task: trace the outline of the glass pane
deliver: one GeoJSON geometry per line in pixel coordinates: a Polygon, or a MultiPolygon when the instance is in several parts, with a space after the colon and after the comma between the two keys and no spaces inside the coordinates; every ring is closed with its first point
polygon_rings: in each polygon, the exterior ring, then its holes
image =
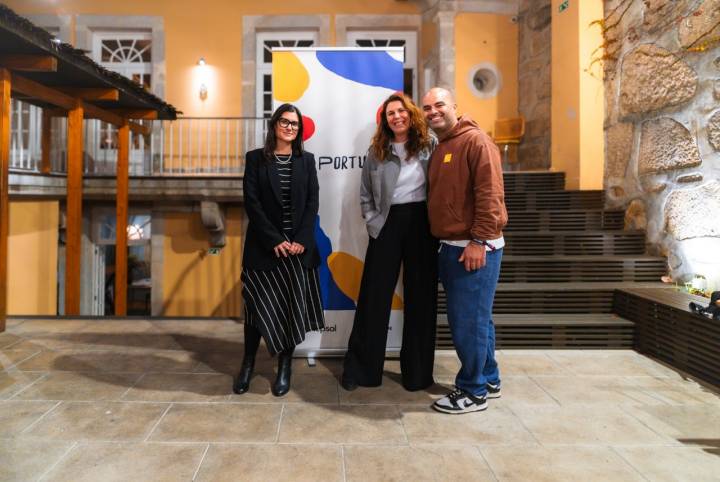
{"type": "Polygon", "coordinates": [[[372,47],[373,45],[371,40],[365,39],[357,39],[356,42],[357,46],[362,47],[372,47]]]}
{"type": "Polygon", "coordinates": [[[390,40],[388,46],[405,46],[406,43],[405,40],[401,39],[397,39],[395,40],[390,40]]]}
{"type": "Polygon", "coordinates": [[[297,46],[300,47],[310,47],[312,46],[314,41],[312,40],[299,40],[297,46]]]}
{"type": "Polygon", "coordinates": [[[136,60],[139,62],[152,62],[151,53],[151,39],[145,39],[143,40],[138,40],[136,44],[136,48],[140,53],[140,59],[136,60]]]}
{"type": "Polygon", "coordinates": [[[403,74],[404,78],[403,85],[403,92],[412,99],[414,94],[413,89],[413,69],[403,69],[403,74]]]}
{"type": "Polygon", "coordinates": [[[271,94],[268,93],[263,95],[263,110],[266,111],[271,111],[272,109],[272,99],[271,94]]]}
{"type": "Polygon", "coordinates": [[[271,91],[272,89],[272,79],[271,75],[267,74],[263,75],[263,90],[267,92],[271,91]]]}

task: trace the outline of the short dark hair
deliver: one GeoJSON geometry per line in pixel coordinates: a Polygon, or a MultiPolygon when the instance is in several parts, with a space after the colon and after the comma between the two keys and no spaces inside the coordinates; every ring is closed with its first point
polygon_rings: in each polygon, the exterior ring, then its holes
{"type": "Polygon", "coordinates": [[[303,139],[303,118],[299,109],[291,103],[286,103],[281,105],[275,110],[268,123],[268,128],[263,150],[264,155],[267,161],[272,160],[274,151],[277,146],[277,140],[275,132],[275,128],[283,113],[288,112],[293,112],[297,114],[298,118],[298,125],[297,136],[292,142],[292,150],[294,155],[300,155],[304,152],[303,139]]]}

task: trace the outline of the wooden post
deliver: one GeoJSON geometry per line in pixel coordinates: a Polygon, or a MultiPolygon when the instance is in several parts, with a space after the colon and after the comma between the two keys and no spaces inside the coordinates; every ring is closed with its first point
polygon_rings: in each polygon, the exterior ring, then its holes
{"type": "Polygon", "coordinates": [[[47,109],[43,109],[42,115],[41,136],[41,172],[44,174],[49,174],[51,170],[50,156],[51,146],[51,138],[52,134],[51,127],[51,123],[52,119],[51,114],[47,109]]]}
{"type": "Polygon", "coordinates": [[[67,130],[67,190],[66,213],[66,255],[65,278],[65,315],[80,315],[80,284],[81,262],[82,210],[83,156],[83,106],[78,102],[77,106],[68,111],[67,130]]]}
{"type": "Polygon", "coordinates": [[[0,332],[5,331],[7,312],[8,243],[9,227],[9,162],[10,133],[11,83],[10,71],[0,67],[0,332]]]}
{"type": "Polygon", "coordinates": [[[119,127],[118,132],[117,169],[116,175],[117,179],[116,204],[116,243],[115,266],[115,316],[123,316],[127,315],[127,281],[128,277],[127,266],[127,247],[128,243],[127,234],[128,212],[129,174],[129,124],[126,122],[119,127]]]}

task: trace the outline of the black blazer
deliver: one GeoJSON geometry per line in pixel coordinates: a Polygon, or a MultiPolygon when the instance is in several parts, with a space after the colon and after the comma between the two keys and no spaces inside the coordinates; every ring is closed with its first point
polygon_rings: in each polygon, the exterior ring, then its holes
{"type": "MultiPolygon", "coordinates": [[[[243,190],[245,207],[249,221],[244,247],[243,266],[249,269],[266,270],[279,265],[280,258],[276,257],[273,248],[285,240],[282,228],[282,212],[280,184],[275,162],[266,161],[262,149],[255,149],[246,154],[243,190]]],[[[318,267],[320,261],[314,234],[319,205],[319,190],[314,155],[305,151],[301,156],[296,154],[292,156],[291,203],[293,209],[291,241],[297,242],[305,247],[304,253],[299,256],[303,266],[310,268],[318,267]]]]}

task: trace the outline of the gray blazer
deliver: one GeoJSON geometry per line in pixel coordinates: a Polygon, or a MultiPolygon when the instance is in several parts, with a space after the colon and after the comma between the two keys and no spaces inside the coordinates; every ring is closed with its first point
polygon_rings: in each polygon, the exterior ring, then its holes
{"type": "MultiPolygon", "coordinates": [[[[369,149],[362,171],[360,194],[360,204],[362,215],[366,222],[367,231],[372,238],[377,238],[387,219],[390,209],[393,195],[401,167],[399,158],[391,147],[389,157],[383,162],[379,161],[369,149]]],[[[429,159],[437,143],[436,139],[432,136],[430,148],[418,152],[418,158],[424,170],[426,179],[429,159]]]]}

